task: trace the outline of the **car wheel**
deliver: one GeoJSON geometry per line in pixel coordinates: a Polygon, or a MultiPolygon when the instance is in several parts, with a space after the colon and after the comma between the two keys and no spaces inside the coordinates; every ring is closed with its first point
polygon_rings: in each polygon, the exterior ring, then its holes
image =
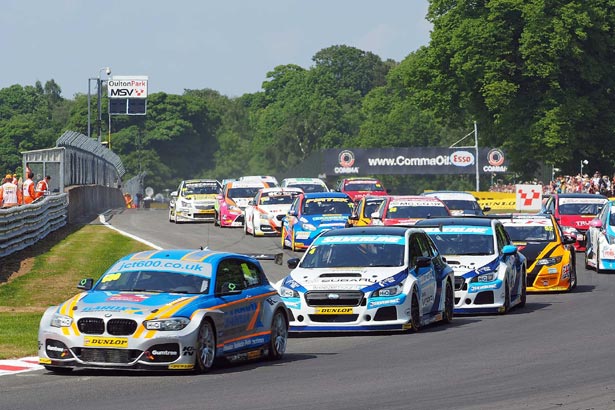
{"type": "Polygon", "coordinates": [[[73,368],[67,367],[58,367],[54,366],[44,365],[44,368],[49,371],[60,374],[67,374],[72,372],[73,370],[73,368]]]}
{"type": "Polygon", "coordinates": [[[281,233],[281,245],[282,249],[286,249],[287,248],[285,244],[286,230],[284,226],[282,226],[281,233]]]}
{"type": "Polygon", "coordinates": [[[445,300],[445,308],[443,313],[443,317],[442,321],[446,324],[451,323],[453,319],[454,305],[454,292],[452,286],[448,280],[446,281],[445,300]]]}
{"type": "Polygon", "coordinates": [[[412,295],[411,306],[411,318],[410,322],[414,332],[418,332],[421,326],[420,313],[419,302],[418,295],[414,291],[412,295]]]}
{"type": "Polygon", "coordinates": [[[502,314],[506,314],[510,309],[511,301],[510,290],[506,281],[505,283],[504,281],[503,285],[505,289],[505,297],[503,309],[502,314]]]}
{"type": "Polygon", "coordinates": [[[526,303],[527,299],[527,278],[526,273],[524,270],[523,273],[521,281],[521,283],[520,302],[518,306],[520,307],[524,307],[526,303]]]}
{"type": "Polygon", "coordinates": [[[248,225],[246,220],[245,222],[244,220],[243,229],[245,235],[249,235],[250,233],[248,232],[247,225],[248,225]]]}
{"type": "Polygon", "coordinates": [[[214,215],[214,226],[219,226],[219,219],[218,221],[219,216],[218,212],[215,212],[214,215]]]}
{"type": "Polygon", "coordinates": [[[168,218],[169,222],[174,222],[172,221],[172,217],[171,214],[172,216],[171,211],[170,209],[169,212],[168,218]]]}
{"type": "Polygon", "coordinates": [[[280,359],[284,354],[286,349],[288,336],[288,323],[285,316],[279,308],[274,315],[271,326],[271,337],[269,345],[269,360],[275,360],[280,359]]]}
{"type": "Polygon", "coordinates": [[[574,263],[572,263],[571,266],[570,270],[569,285],[568,291],[571,291],[576,288],[577,284],[577,278],[576,267],[574,263]]]}
{"type": "Polygon", "coordinates": [[[596,267],[595,269],[597,273],[605,273],[605,271],[604,270],[600,268],[600,262],[599,258],[600,256],[599,249],[599,245],[597,245],[596,252],[596,267]]]}
{"type": "Polygon", "coordinates": [[[197,338],[197,353],[195,365],[196,365],[196,371],[202,373],[208,372],[213,366],[216,353],[216,340],[213,325],[209,320],[204,320],[200,326],[197,338]]]}

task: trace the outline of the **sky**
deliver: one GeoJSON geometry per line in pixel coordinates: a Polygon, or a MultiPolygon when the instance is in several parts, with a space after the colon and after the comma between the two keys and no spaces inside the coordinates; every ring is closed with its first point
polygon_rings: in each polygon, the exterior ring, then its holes
{"type": "Polygon", "coordinates": [[[230,98],[260,91],[269,71],[280,65],[295,64],[307,69],[313,66],[312,57],[320,50],[335,45],[346,45],[377,54],[382,60],[391,59],[399,62],[412,52],[429,43],[431,24],[425,19],[429,0],[235,0],[108,0],[0,0],[0,54],[4,63],[0,69],[0,89],[16,84],[24,86],[53,79],[61,88],[63,97],[72,99],[76,93],[88,94],[88,78],[106,78],[105,67],[111,68],[111,76],[148,76],[148,93],[165,92],[171,94],[182,94],[185,89],[213,89],[230,98]]]}

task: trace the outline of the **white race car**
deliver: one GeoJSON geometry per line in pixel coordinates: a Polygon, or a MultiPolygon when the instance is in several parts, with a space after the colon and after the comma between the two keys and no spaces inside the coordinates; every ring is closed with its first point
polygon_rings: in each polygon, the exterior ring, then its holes
{"type": "Polygon", "coordinates": [[[419,221],[415,227],[425,229],[447,261],[455,271],[455,314],[507,313],[513,306],[523,307],[526,303],[527,281],[527,260],[512,242],[502,223],[497,219],[475,216],[462,217],[436,218],[419,221]]]}
{"type": "Polygon", "coordinates": [[[192,179],[182,181],[177,190],[170,194],[171,199],[169,203],[169,221],[176,223],[186,221],[213,221],[215,214],[214,209],[217,195],[220,193],[221,187],[220,183],[216,180],[212,179],[192,179]]]}
{"type": "Polygon", "coordinates": [[[280,186],[284,188],[300,188],[303,192],[307,193],[316,192],[328,192],[330,191],[325,182],[318,178],[287,178],[282,181],[280,186]]]}
{"type": "Polygon", "coordinates": [[[262,188],[248,204],[244,211],[244,232],[254,236],[279,235],[281,230],[281,221],[288,212],[295,196],[302,193],[302,190],[297,188],[262,188]]]}
{"type": "Polygon", "coordinates": [[[453,271],[440,257],[434,244],[424,231],[410,228],[394,227],[355,227],[327,231],[316,238],[300,260],[296,258],[287,260],[291,273],[275,285],[290,311],[290,331],[299,332],[343,331],[418,330],[421,326],[438,321],[451,322],[453,317],[454,279],[453,271]]]}

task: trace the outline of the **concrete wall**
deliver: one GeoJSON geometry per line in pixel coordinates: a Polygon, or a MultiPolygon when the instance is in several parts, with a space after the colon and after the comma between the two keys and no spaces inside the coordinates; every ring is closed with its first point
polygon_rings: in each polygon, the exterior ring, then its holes
{"type": "Polygon", "coordinates": [[[105,210],[113,208],[125,208],[125,202],[121,189],[97,185],[89,185],[85,186],[73,186],[66,189],[69,199],[68,223],[82,223],[95,217],[100,213],[105,210]]]}

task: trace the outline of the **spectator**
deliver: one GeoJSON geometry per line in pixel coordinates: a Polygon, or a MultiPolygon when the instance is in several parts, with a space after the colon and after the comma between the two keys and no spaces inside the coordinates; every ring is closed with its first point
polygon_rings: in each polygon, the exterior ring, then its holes
{"type": "Polygon", "coordinates": [[[16,206],[22,204],[22,192],[18,189],[17,185],[13,183],[13,177],[11,174],[7,174],[3,181],[3,183],[0,187],[0,207],[5,208],[16,206]]]}
{"type": "Polygon", "coordinates": [[[45,178],[39,181],[36,186],[35,193],[35,199],[36,199],[49,194],[49,183],[51,178],[48,174],[45,178]]]}
{"type": "Polygon", "coordinates": [[[35,196],[35,190],[33,178],[34,175],[32,171],[29,171],[26,175],[26,179],[23,183],[23,189],[22,187],[23,197],[23,203],[28,204],[32,203],[36,197],[35,196]]]}

